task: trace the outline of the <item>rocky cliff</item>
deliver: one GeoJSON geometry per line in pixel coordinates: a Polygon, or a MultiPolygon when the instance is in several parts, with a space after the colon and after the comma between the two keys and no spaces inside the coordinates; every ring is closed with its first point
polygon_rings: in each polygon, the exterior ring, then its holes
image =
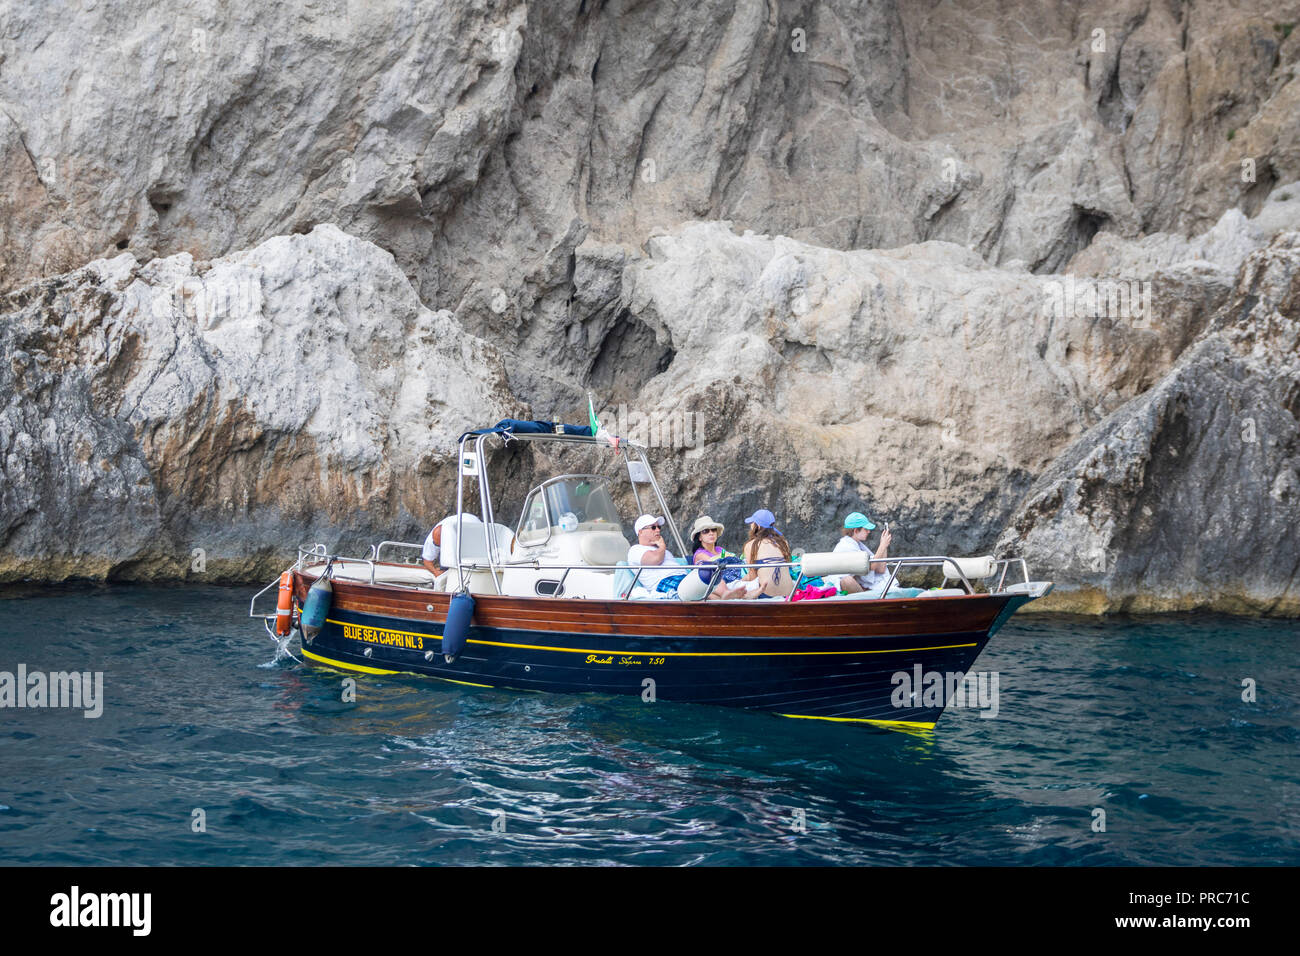
{"type": "Polygon", "coordinates": [[[1298,556],[1284,529],[1297,523],[1295,233],[1300,224],[1299,3],[943,4],[874,2],[637,4],[322,0],[245,10],[202,0],[83,0],[51,15],[45,3],[17,0],[0,18],[0,579],[255,577],[282,563],[287,543],[411,537],[447,507],[454,435],[505,414],[581,416],[586,388],[645,422],[684,424],[663,454],[665,492],[732,525],[762,502],[780,513],[797,545],[829,547],[837,515],[857,507],[890,519],[902,551],[1025,551],[1037,575],[1059,580],[1055,606],[1081,609],[1213,607],[1296,613],[1298,556]]]}

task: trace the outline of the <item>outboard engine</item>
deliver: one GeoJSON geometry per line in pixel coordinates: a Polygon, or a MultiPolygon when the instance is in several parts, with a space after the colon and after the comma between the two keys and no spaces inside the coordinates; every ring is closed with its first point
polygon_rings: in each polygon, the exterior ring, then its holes
{"type": "Polygon", "coordinates": [[[447,663],[451,663],[464,648],[467,641],[468,633],[475,605],[474,597],[467,592],[460,592],[452,596],[445,621],[441,644],[442,652],[447,663]]]}

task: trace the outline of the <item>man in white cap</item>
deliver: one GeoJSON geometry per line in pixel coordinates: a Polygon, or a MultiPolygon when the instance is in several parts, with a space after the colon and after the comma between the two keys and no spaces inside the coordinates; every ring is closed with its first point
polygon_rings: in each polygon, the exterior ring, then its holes
{"type": "Polygon", "coordinates": [[[628,566],[657,567],[667,565],[674,568],[670,571],[643,571],[637,581],[638,585],[654,590],[662,578],[681,573],[674,555],[667,548],[661,532],[661,527],[665,519],[644,513],[635,521],[634,528],[639,543],[630,547],[627,559],[628,566]]]}

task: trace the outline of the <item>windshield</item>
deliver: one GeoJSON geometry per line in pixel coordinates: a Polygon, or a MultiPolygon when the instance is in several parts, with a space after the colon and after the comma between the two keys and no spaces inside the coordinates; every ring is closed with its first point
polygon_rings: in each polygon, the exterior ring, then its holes
{"type": "Polygon", "coordinates": [[[552,480],[533,490],[525,503],[518,533],[519,541],[524,544],[540,543],[555,534],[579,531],[607,530],[621,533],[621,519],[613,503],[606,477],[597,475],[567,475],[552,480]]]}

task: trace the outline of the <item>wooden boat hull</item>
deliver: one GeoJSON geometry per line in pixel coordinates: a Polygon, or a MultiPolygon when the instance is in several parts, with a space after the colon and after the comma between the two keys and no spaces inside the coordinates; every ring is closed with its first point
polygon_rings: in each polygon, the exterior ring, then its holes
{"type": "MultiPolygon", "coordinates": [[[[414,673],[470,685],[529,690],[639,695],[648,700],[700,703],[769,711],[787,716],[919,728],[931,728],[945,707],[944,695],[924,695],[918,681],[914,698],[900,691],[899,673],[914,675],[967,673],[991,636],[1029,596],[1008,594],[857,601],[795,602],[656,602],[478,595],[465,649],[450,663],[441,654],[441,633],[451,596],[443,593],[335,580],[333,604],[320,633],[302,648],[305,659],[316,664],[369,673],[414,673]]],[[[294,588],[300,605],[313,578],[295,571],[294,588]]]]}

